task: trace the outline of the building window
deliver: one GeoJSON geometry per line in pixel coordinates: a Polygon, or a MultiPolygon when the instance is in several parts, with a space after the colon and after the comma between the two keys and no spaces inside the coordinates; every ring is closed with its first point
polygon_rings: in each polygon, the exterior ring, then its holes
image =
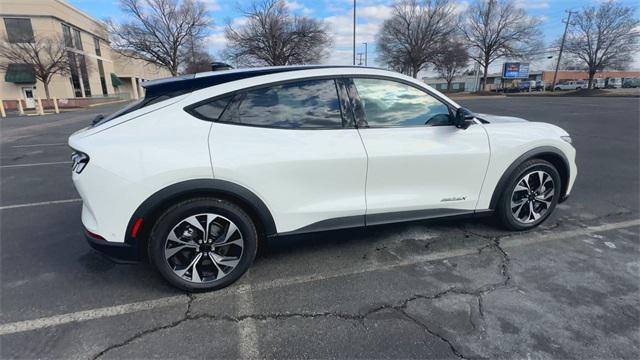
{"type": "MultiPolygon", "coordinates": [[[[100,78],[102,93],[104,96],[108,95],[106,80],[105,75],[103,62],[101,59],[97,59],[98,69],[100,78]]],[[[101,56],[100,42],[99,38],[95,37],[92,39],[94,40],[94,44],[95,52],[97,56],[101,56]]]]}
{"type": "Polygon", "coordinates": [[[75,97],[82,97],[82,92],[80,84],[80,78],[78,70],[78,66],[76,60],[76,55],[73,51],[68,51],[68,55],[69,63],[71,78],[70,78],[75,97]]]}
{"type": "Polygon", "coordinates": [[[34,42],[34,36],[31,21],[30,19],[16,18],[6,18],[4,19],[8,40],[11,43],[29,43],[34,42]]]}
{"type": "Polygon", "coordinates": [[[73,47],[73,42],[71,36],[71,30],[69,26],[64,24],[62,24],[63,34],[65,45],[66,47],[71,48],[73,47]]]}
{"type": "Polygon", "coordinates": [[[107,87],[104,69],[102,60],[98,59],[97,61],[101,85],[102,93],[104,96],[108,95],[107,87]]]}
{"type": "Polygon", "coordinates": [[[81,38],[81,34],[79,30],[75,29],[73,29],[74,37],[74,44],[76,49],[83,50],[83,48],[81,38]]]}
{"type": "Polygon", "coordinates": [[[92,94],[90,85],[87,65],[86,61],[86,57],[83,55],[78,54],[78,61],[80,68],[80,74],[81,74],[85,97],[91,97],[92,94]]]}
{"type": "Polygon", "coordinates": [[[99,38],[95,37],[94,37],[94,43],[95,51],[96,55],[101,56],[100,43],[99,38]]]}

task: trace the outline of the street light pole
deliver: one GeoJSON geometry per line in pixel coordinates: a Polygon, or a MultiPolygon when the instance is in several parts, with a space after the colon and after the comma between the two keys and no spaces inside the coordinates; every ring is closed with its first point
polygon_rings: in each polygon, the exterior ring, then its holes
{"type": "Polygon", "coordinates": [[[562,39],[558,57],[554,74],[554,76],[551,89],[553,93],[554,91],[555,93],[555,87],[557,79],[557,76],[562,55],[566,36],[572,13],[573,12],[569,10],[567,19],[562,39]]]}
{"type": "Polygon", "coordinates": [[[356,0],[354,0],[353,5],[353,65],[356,65],[356,0]]]}
{"type": "Polygon", "coordinates": [[[369,65],[367,65],[368,51],[368,47],[367,49],[368,43],[366,42],[363,43],[365,47],[365,54],[364,52],[365,59],[364,63],[365,67],[369,65]]]}

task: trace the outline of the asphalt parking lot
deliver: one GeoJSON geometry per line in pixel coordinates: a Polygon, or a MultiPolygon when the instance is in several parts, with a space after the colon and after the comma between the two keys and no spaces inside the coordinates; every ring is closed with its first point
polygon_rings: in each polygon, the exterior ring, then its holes
{"type": "Polygon", "coordinates": [[[561,98],[541,97],[459,100],[473,111],[515,116],[558,124],[571,134],[578,152],[579,175],[571,196],[542,227],[527,233],[506,233],[487,220],[421,222],[306,235],[269,241],[261,250],[255,264],[239,282],[218,292],[188,295],[171,288],[146,264],[116,265],[85,245],[80,222],[81,204],[70,180],[69,150],[65,143],[69,134],[87,125],[97,113],[114,111],[113,106],[38,117],[0,119],[0,284],[0,358],[419,358],[636,359],[640,357],[640,237],[639,146],[640,102],[638,98],[561,98]]]}

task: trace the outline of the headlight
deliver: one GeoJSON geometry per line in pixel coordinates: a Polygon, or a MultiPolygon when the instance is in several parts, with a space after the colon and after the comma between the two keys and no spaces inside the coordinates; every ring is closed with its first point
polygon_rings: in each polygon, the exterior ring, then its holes
{"type": "Polygon", "coordinates": [[[569,136],[561,136],[561,139],[570,144],[572,144],[572,138],[569,136]]]}
{"type": "Polygon", "coordinates": [[[84,169],[88,163],[89,161],[89,157],[88,155],[84,153],[79,151],[76,151],[72,154],[71,159],[73,163],[72,168],[72,169],[75,173],[80,174],[84,169]]]}

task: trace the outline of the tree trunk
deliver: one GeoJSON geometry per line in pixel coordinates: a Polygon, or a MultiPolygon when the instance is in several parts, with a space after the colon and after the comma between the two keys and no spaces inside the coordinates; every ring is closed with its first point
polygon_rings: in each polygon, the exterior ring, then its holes
{"type": "Polygon", "coordinates": [[[447,92],[450,92],[451,90],[451,84],[453,79],[449,79],[451,80],[447,80],[447,92]]]}
{"type": "Polygon", "coordinates": [[[483,67],[484,71],[483,75],[483,79],[482,90],[485,91],[486,91],[487,80],[488,72],[488,65],[485,61],[485,65],[483,67]]]}
{"type": "Polygon", "coordinates": [[[588,88],[588,89],[592,89],[593,81],[596,71],[594,70],[589,70],[588,88]]]}
{"type": "Polygon", "coordinates": [[[49,83],[47,82],[42,83],[44,84],[45,93],[46,99],[50,99],[50,96],[49,83]]]}
{"type": "Polygon", "coordinates": [[[412,77],[417,79],[418,73],[419,71],[419,67],[415,66],[413,66],[412,69],[412,77]]]}

